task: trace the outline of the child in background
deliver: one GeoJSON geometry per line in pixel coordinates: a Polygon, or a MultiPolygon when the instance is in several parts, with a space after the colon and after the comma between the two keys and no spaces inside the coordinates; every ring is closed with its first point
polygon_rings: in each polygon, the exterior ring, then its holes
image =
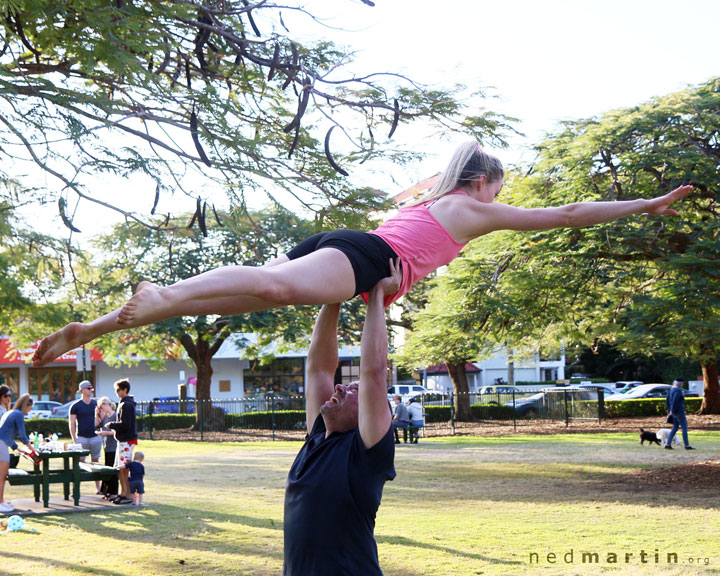
{"type": "Polygon", "coordinates": [[[142,452],[138,451],[134,454],[133,461],[124,466],[129,470],[129,478],[130,494],[133,495],[135,506],[143,506],[142,500],[144,492],[144,480],[145,470],[143,465],[144,455],[142,452]]]}

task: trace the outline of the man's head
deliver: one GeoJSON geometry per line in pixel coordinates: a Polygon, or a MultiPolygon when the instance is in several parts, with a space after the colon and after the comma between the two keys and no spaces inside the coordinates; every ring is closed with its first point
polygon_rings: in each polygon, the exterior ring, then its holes
{"type": "Polygon", "coordinates": [[[394,395],[393,397],[393,401],[394,401],[396,405],[400,404],[402,400],[402,397],[399,395],[394,395]]]}
{"type": "Polygon", "coordinates": [[[320,412],[324,420],[326,429],[329,433],[334,432],[344,432],[358,427],[358,382],[352,382],[346,385],[340,384],[335,385],[335,390],[330,399],[321,406],[320,412]]]}
{"type": "Polygon", "coordinates": [[[78,386],[78,392],[82,394],[83,399],[87,399],[91,398],[93,392],[93,388],[92,383],[84,379],[78,386]]]}
{"type": "Polygon", "coordinates": [[[114,382],[114,388],[117,396],[121,399],[128,395],[130,390],[130,385],[129,380],[124,379],[114,382]]]}
{"type": "Polygon", "coordinates": [[[673,386],[678,387],[683,387],[684,383],[684,379],[682,378],[676,378],[673,383],[673,386]]]}

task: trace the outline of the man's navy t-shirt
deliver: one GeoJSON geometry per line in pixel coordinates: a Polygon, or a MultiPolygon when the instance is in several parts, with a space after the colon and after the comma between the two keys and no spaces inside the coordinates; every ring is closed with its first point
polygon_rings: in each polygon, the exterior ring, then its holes
{"type": "Polygon", "coordinates": [[[286,489],[284,520],[284,576],[382,576],[374,536],[375,517],[381,500],[384,483],[395,478],[394,459],[395,447],[391,426],[383,438],[369,450],[364,447],[358,429],[332,434],[325,439],[326,428],[322,416],[318,416],[311,432],[296,458],[289,472],[286,489]]]}
{"type": "Polygon", "coordinates": [[[76,415],[77,421],[77,433],[79,437],[91,438],[96,436],[95,427],[95,414],[97,403],[93,398],[87,405],[81,398],[73,404],[70,409],[70,414],[76,415]]]}

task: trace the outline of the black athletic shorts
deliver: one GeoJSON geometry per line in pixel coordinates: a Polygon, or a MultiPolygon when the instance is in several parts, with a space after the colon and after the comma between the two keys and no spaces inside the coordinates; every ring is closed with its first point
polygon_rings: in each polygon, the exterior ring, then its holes
{"type": "Polygon", "coordinates": [[[390,276],[389,259],[397,259],[397,255],[394,251],[383,239],[376,235],[354,230],[338,230],[330,232],[319,233],[307,238],[286,254],[290,260],[296,259],[311,253],[321,248],[334,248],[343,252],[349,260],[354,271],[355,281],[355,296],[369,291],[380,279],[390,276]]]}

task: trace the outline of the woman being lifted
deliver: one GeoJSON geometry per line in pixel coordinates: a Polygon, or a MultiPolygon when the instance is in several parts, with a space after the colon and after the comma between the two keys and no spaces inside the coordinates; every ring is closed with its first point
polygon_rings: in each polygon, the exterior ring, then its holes
{"type": "Polygon", "coordinates": [[[669,193],[655,198],[613,202],[593,202],[573,203],[557,207],[525,209],[494,202],[503,185],[504,170],[500,161],[487,153],[474,141],[459,146],[435,187],[425,196],[398,211],[396,215],[371,232],[341,230],[313,235],[288,253],[262,266],[228,266],[215,269],[165,287],[146,282],[139,284],[136,292],[124,306],[86,324],[72,323],[42,340],[33,358],[33,366],[45,365],[61,355],[106,333],[144,325],[179,316],[240,314],[288,305],[317,305],[340,302],[365,293],[381,279],[390,275],[389,261],[399,258],[402,266],[402,282],[398,293],[385,297],[386,306],[409,291],[410,287],[431,272],[454,259],[468,241],[498,230],[540,230],[568,227],[584,227],[615,220],[635,214],[677,215],[670,205],[688,194],[693,187],[681,186],[669,193]]]}

